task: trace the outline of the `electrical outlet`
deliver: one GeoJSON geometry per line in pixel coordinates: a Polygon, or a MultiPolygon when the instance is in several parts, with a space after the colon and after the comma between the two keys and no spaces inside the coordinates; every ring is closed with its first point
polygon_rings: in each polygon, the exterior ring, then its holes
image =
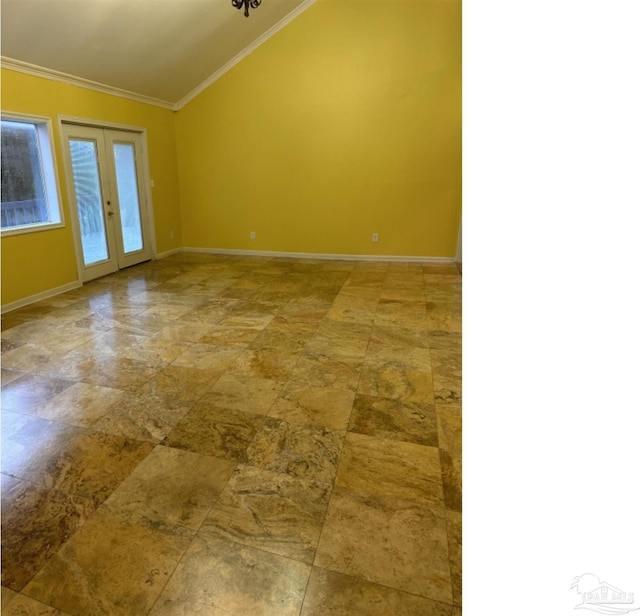
{"type": "Polygon", "coordinates": [[[377,233],[373,233],[372,238],[372,242],[378,242],[379,240],[379,234],[377,233]]]}
{"type": "Polygon", "coordinates": [[[175,234],[174,230],[171,230],[170,233],[170,239],[174,239],[175,235],[175,234]]]}
{"type": "Polygon", "coordinates": [[[256,235],[255,231],[251,231],[250,234],[250,238],[251,240],[255,240],[256,239],[256,235]]]}

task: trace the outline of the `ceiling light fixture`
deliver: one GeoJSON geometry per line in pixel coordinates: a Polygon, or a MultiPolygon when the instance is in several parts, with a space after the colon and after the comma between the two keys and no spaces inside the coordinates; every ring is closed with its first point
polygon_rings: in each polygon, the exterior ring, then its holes
{"type": "Polygon", "coordinates": [[[260,5],[262,0],[232,0],[232,4],[235,8],[240,9],[244,7],[244,14],[247,18],[249,15],[249,9],[250,7],[254,9],[260,5]]]}

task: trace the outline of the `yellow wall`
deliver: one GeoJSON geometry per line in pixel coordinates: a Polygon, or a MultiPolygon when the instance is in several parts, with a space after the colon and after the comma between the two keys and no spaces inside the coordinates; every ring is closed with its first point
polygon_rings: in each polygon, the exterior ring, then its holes
{"type": "Polygon", "coordinates": [[[316,253],[455,257],[461,212],[461,5],[459,0],[320,0],[178,112],[2,69],[2,110],[52,117],[66,228],[2,238],[2,305],[76,281],[77,273],[57,122],[57,114],[147,127],[157,248],[159,253],[183,246],[316,253]],[[381,235],[378,244],[370,241],[374,231],[381,235]],[[251,231],[258,233],[255,240],[248,239],[251,231]]]}
{"type": "Polygon", "coordinates": [[[320,0],[177,113],[176,120],[184,246],[192,247],[327,253],[455,257],[461,211],[461,3],[456,0],[320,0]],[[380,243],[371,243],[372,232],[380,233],[380,243]],[[249,240],[250,230],[257,233],[256,240],[249,240]]]}
{"type": "Polygon", "coordinates": [[[162,252],[182,246],[175,136],[174,113],[169,110],[57,82],[3,69],[1,107],[4,112],[18,112],[49,117],[53,120],[53,125],[60,190],[66,224],[65,228],[2,237],[2,305],[7,304],[72,282],[77,280],[77,270],[62,158],[57,120],[58,114],[108,122],[113,122],[147,128],[150,176],[156,182],[152,193],[157,251],[162,252]]]}

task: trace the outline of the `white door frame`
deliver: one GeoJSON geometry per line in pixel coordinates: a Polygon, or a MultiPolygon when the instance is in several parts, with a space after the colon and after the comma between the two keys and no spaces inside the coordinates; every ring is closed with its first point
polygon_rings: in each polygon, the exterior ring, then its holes
{"type": "Polygon", "coordinates": [[[69,207],[76,259],[77,273],[78,280],[83,284],[84,261],[78,217],[73,211],[71,203],[71,196],[74,190],[71,163],[63,135],[63,124],[69,124],[107,130],[111,129],[141,134],[143,146],[141,163],[142,167],[141,172],[145,180],[140,187],[140,206],[145,209],[149,224],[149,244],[152,260],[157,259],[154,211],[150,186],[150,168],[148,158],[148,150],[147,129],[143,127],[103,121],[58,114],[57,118],[58,138],[60,149],[62,156],[67,194],[67,203],[69,207]]]}

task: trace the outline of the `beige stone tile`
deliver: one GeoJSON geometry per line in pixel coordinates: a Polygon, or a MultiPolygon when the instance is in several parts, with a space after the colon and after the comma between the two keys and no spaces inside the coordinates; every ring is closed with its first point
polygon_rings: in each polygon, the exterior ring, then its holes
{"type": "Polygon", "coordinates": [[[363,361],[336,360],[321,356],[317,357],[300,356],[291,376],[291,380],[300,383],[304,383],[312,387],[321,387],[356,390],[360,376],[360,368],[363,361]]]}
{"type": "Polygon", "coordinates": [[[444,498],[445,506],[449,509],[457,511],[462,511],[462,458],[460,453],[456,454],[440,449],[440,459],[442,471],[444,498]]]}
{"type": "Polygon", "coordinates": [[[450,604],[452,600],[445,515],[443,508],[427,506],[413,501],[367,495],[336,486],[332,494],[314,565],[429,598],[436,601],[450,604]]]}
{"type": "Polygon", "coordinates": [[[429,263],[423,265],[423,270],[425,278],[429,276],[436,275],[447,276],[459,276],[461,271],[458,268],[458,264],[454,263],[450,263],[436,264],[429,263]]]}
{"type": "Polygon", "coordinates": [[[149,342],[149,337],[145,335],[134,334],[117,327],[96,337],[90,342],[84,344],[74,350],[79,354],[83,353],[97,358],[111,359],[116,357],[124,358],[159,368],[166,364],[167,360],[162,357],[160,352],[152,356],[145,348],[149,342]]]}
{"type": "Polygon", "coordinates": [[[259,330],[263,330],[271,321],[275,315],[271,314],[265,314],[257,312],[243,312],[231,313],[220,321],[220,324],[226,326],[251,328],[259,330]]]}
{"type": "Polygon", "coordinates": [[[348,359],[362,359],[367,349],[371,329],[371,325],[364,325],[346,322],[340,322],[327,319],[322,319],[314,335],[307,344],[304,351],[305,356],[325,356],[329,358],[341,360],[348,359]]]}
{"type": "Polygon", "coordinates": [[[301,353],[304,350],[305,346],[313,334],[313,331],[306,332],[288,331],[281,328],[275,328],[267,327],[252,341],[249,348],[256,350],[276,351],[283,354],[293,355],[301,353]]]}
{"type": "Polygon", "coordinates": [[[421,285],[416,285],[404,288],[400,287],[390,287],[386,284],[381,293],[381,300],[386,301],[394,301],[415,302],[424,300],[424,290],[421,285]]]}
{"type": "Polygon", "coordinates": [[[202,454],[226,459],[242,461],[246,460],[246,451],[249,444],[260,428],[264,420],[263,416],[234,410],[220,409],[206,403],[202,402],[186,414],[165,439],[162,444],[170,447],[174,447],[202,454]]]}
{"type": "Polygon", "coordinates": [[[214,345],[218,345],[228,347],[232,346],[236,347],[245,348],[260,334],[260,330],[248,327],[216,325],[209,327],[208,332],[197,341],[203,344],[214,345]]]}
{"type": "Polygon", "coordinates": [[[427,310],[428,326],[429,330],[440,331],[444,331],[454,333],[460,333],[462,330],[462,304],[458,301],[452,302],[430,301],[426,303],[427,310]]]}
{"type": "Polygon", "coordinates": [[[1,394],[2,410],[34,415],[38,413],[39,409],[55,396],[73,385],[74,381],[68,379],[54,378],[29,374],[26,374],[3,386],[1,394]]]}
{"type": "Polygon", "coordinates": [[[4,605],[2,612],[4,616],[69,616],[67,613],[30,598],[24,595],[17,595],[10,605],[5,610],[4,605]]]}
{"type": "Polygon", "coordinates": [[[371,337],[368,349],[368,354],[376,354],[390,348],[405,349],[415,347],[429,349],[429,334],[428,330],[402,326],[397,324],[389,324],[383,325],[376,323],[373,328],[371,333],[371,337]]]}
{"type": "Polygon", "coordinates": [[[180,316],[179,321],[186,322],[193,322],[212,326],[217,324],[227,316],[229,310],[236,302],[231,299],[216,299],[215,301],[209,302],[191,310],[180,316]]]}
{"type": "Polygon", "coordinates": [[[1,377],[0,377],[2,388],[25,375],[24,371],[9,369],[5,367],[1,367],[1,377]]]}
{"type": "Polygon", "coordinates": [[[152,394],[124,392],[118,400],[107,408],[105,414],[92,426],[95,430],[136,440],[157,443],[164,439],[191,407],[189,402],[181,406],[169,403],[163,398],[152,394]]]}
{"type": "Polygon", "coordinates": [[[430,446],[438,446],[437,420],[434,405],[417,402],[409,402],[358,394],[355,398],[349,425],[349,431],[387,439],[410,442],[430,446]]]}
{"type": "Polygon", "coordinates": [[[373,325],[375,317],[375,306],[365,308],[360,306],[357,302],[353,302],[342,300],[336,300],[326,314],[325,318],[333,321],[362,324],[373,325]]]}
{"type": "Polygon", "coordinates": [[[107,412],[110,406],[114,404],[125,395],[125,391],[80,382],[74,384],[58,394],[38,410],[38,416],[53,421],[84,427],[90,427],[107,412]]]}
{"type": "Polygon", "coordinates": [[[201,404],[206,404],[219,409],[224,409],[260,415],[268,414],[282,387],[282,382],[276,380],[253,377],[230,372],[223,375],[215,384],[203,399],[201,404]]]}
{"type": "Polygon", "coordinates": [[[107,506],[117,511],[120,516],[128,515],[130,521],[137,523],[143,520],[153,520],[168,524],[176,524],[194,530],[198,530],[211,506],[221,492],[235,468],[235,462],[202,455],[186,451],[161,446],[157,446],[133,471],[113,493],[106,502],[107,506]]]}
{"type": "Polygon", "coordinates": [[[370,324],[370,320],[374,317],[378,304],[380,295],[377,291],[361,293],[354,293],[352,288],[347,287],[344,292],[339,293],[334,300],[331,308],[327,314],[327,318],[340,321],[342,320],[358,322],[358,318],[350,318],[350,314],[356,315],[361,314],[365,317],[365,321],[370,324]],[[341,313],[343,318],[337,318],[341,313]]]}
{"type": "Polygon", "coordinates": [[[429,301],[460,302],[462,298],[462,282],[441,283],[429,282],[425,284],[425,294],[428,302],[429,301]]]}
{"type": "Polygon", "coordinates": [[[83,429],[18,413],[3,412],[1,436],[2,440],[1,454],[2,458],[2,471],[23,479],[32,479],[39,468],[55,457],[64,446],[75,437],[84,433],[83,429]]]}
{"type": "Polygon", "coordinates": [[[462,411],[460,405],[448,405],[436,404],[436,411],[438,423],[438,443],[440,448],[455,456],[460,456],[462,453],[462,411]]]}
{"type": "Polygon", "coordinates": [[[137,525],[128,524],[107,509],[102,509],[81,527],[75,534],[48,562],[25,588],[24,594],[76,616],[129,616],[133,614],[147,614],[192,540],[193,532],[179,526],[169,526],[157,524],[137,525]]]}
{"type": "MultiPolygon", "coordinates": [[[[193,310],[197,307],[197,302],[184,303],[173,300],[171,301],[159,301],[153,303],[139,314],[142,316],[156,317],[165,320],[170,320],[179,319],[193,310]]],[[[176,298],[176,295],[172,295],[172,298],[176,298]]]]}
{"type": "Polygon", "coordinates": [[[298,356],[276,350],[269,350],[263,349],[257,350],[251,349],[247,349],[240,354],[229,371],[229,374],[245,377],[254,377],[266,379],[283,383],[287,381],[294,370],[298,362],[298,356]]]}
{"type": "Polygon", "coordinates": [[[355,343],[368,343],[372,327],[368,324],[347,323],[334,321],[327,319],[323,319],[319,324],[315,334],[318,336],[327,338],[337,342],[342,341],[351,341],[355,343]]]}
{"type": "Polygon", "coordinates": [[[383,616],[452,616],[451,606],[360,579],[313,566],[300,616],[346,616],[350,615],[383,616]]]}
{"type": "Polygon", "coordinates": [[[74,437],[33,474],[34,480],[50,489],[53,488],[90,499],[98,506],[106,500],[113,491],[150,452],[154,448],[151,443],[129,439],[118,436],[91,430],[74,437]]]}
{"type": "Polygon", "coordinates": [[[269,416],[279,418],[291,423],[320,425],[332,430],[346,430],[349,423],[354,397],[354,392],[347,389],[311,387],[298,382],[290,382],[285,387],[269,412],[269,416]]]}
{"type": "Polygon", "coordinates": [[[64,354],[66,350],[30,343],[24,343],[18,344],[3,340],[2,365],[6,368],[21,371],[38,372],[45,369],[48,364],[52,361],[64,354]],[[12,349],[5,350],[5,343],[7,347],[14,346],[12,349]]]}
{"type": "Polygon", "coordinates": [[[312,425],[291,424],[279,419],[267,417],[246,452],[246,458],[249,464],[261,468],[289,474],[296,477],[322,482],[332,482],[336,473],[340,452],[344,438],[344,433],[312,425]]]}
{"type": "Polygon", "coordinates": [[[28,482],[21,482],[2,497],[2,584],[17,592],[21,590],[58,550],[93,513],[97,509],[91,500],[56,490],[49,490],[28,482]]]}
{"type": "Polygon", "coordinates": [[[153,366],[164,367],[180,358],[187,350],[191,349],[192,345],[189,341],[181,340],[177,340],[172,337],[167,337],[160,333],[149,336],[145,336],[139,348],[140,354],[139,359],[153,366]]]}
{"type": "Polygon", "coordinates": [[[21,324],[3,333],[3,339],[20,343],[29,343],[45,347],[56,348],[61,351],[68,351],[96,338],[94,332],[87,329],[75,327],[70,322],[64,322],[64,319],[43,318],[21,324]]]}
{"type": "Polygon", "coordinates": [[[18,484],[22,483],[22,480],[12,476],[3,473],[0,474],[1,486],[1,493],[3,496],[18,484]]]}
{"type": "Polygon", "coordinates": [[[324,317],[331,306],[331,302],[322,299],[309,297],[297,297],[293,299],[280,311],[279,316],[289,317],[297,319],[302,319],[319,322],[324,317]]]}
{"type": "Polygon", "coordinates": [[[396,363],[408,369],[429,371],[431,367],[431,356],[428,348],[409,344],[382,343],[376,338],[372,338],[367,351],[364,364],[374,366],[384,365],[386,363],[396,363]]]}
{"type": "Polygon", "coordinates": [[[81,317],[74,321],[73,325],[78,328],[85,329],[97,334],[107,331],[114,328],[118,324],[116,320],[106,315],[99,312],[90,312],[86,311],[86,315],[81,317]]]}
{"type": "Polygon", "coordinates": [[[295,317],[297,316],[282,313],[284,309],[290,302],[287,302],[265,329],[265,333],[278,331],[291,334],[295,334],[302,338],[309,338],[316,330],[319,323],[319,319],[315,318],[295,317]]]}
{"type": "Polygon", "coordinates": [[[63,356],[48,363],[43,369],[49,375],[54,378],[67,379],[119,389],[135,390],[156,374],[159,368],[140,360],[118,355],[114,351],[94,350],[82,348],[73,350],[63,356]]]}
{"type": "Polygon", "coordinates": [[[357,269],[352,272],[345,283],[345,287],[357,287],[369,289],[382,289],[384,285],[384,268],[383,266],[377,271],[364,271],[361,269],[357,269]]]}
{"type": "Polygon", "coordinates": [[[457,352],[433,349],[431,352],[433,375],[433,382],[435,401],[441,404],[460,404],[462,396],[462,360],[461,353],[457,352]]]}
{"type": "Polygon", "coordinates": [[[460,354],[462,351],[462,334],[454,331],[437,331],[429,330],[428,335],[429,347],[433,350],[442,350],[449,351],[460,354]]]}
{"type": "Polygon", "coordinates": [[[198,534],[151,612],[150,616],[180,615],[185,616],[207,616],[213,614],[259,614],[263,616],[298,616],[301,607],[310,569],[308,565],[254,548],[238,544],[212,534],[198,534]]]}
{"type": "Polygon", "coordinates": [[[234,363],[242,350],[234,346],[221,346],[197,343],[190,346],[172,365],[187,368],[195,368],[201,371],[209,372],[214,376],[219,376],[234,363]]]}
{"type": "Polygon", "coordinates": [[[386,355],[378,358],[367,359],[363,365],[358,390],[359,394],[423,404],[432,404],[434,400],[434,387],[432,373],[429,364],[422,366],[404,360],[399,357],[395,358],[386,355]]]}
{"type": "Polygon", "coordinates": [[[145,307],[137,307],[132,309],[129,308],[123,309],[114,308],[108,312],[118,323],[117,327],[120,331],[145,336],[149,336],[162,333],[169,324],[177,323],[174,321],[168,321],[162,318],[146,314],[141,314],[145,307]]]}
{"type": "Polygon", "coordinates": [[[451,574],[453,598],[454,605],[462,606],[462,514],[459,512],[448,510],[446,512],[448,541],[449,559],[451,574]]]}
{"type": "Polygon", "coordinates": [[[242,544],[258,548],[310,564],[313,560],[329,498],[331,485],[297,478],[284,474],[239,464],[221,495],[214,504],[199,532],[203,534],[212,533],[242,544]]]}
{"type": "Polygon", "coordinates": [[[426,318],[426,306],[423,289],[421,287],[411,292],[418,296],[414,299],[384,298],[385,291],[383,291],[383,297],[378,303],[376,314],[376,321],[381,320],[385,317],[394,318],[401,318],[406,317],[416,319],[418,323],[422,323],[426,318]]]}
{"type": "Polygon", "coordinates": [[[1,590],[1,607],[0,609],[4,610],[11,600],[12,601],[19,594],[9,588],[2,585],[1,590]]]}
{"type": "Polygon", "coordinates": [[[393,441],[354,433],[347,433],[335,482],[337,486],[353,489],[363,493],[412,500],[426,504],[443,506],[442,482],[438,448],[397,441],[393,441]]]}
{"type": "Polygon", "coordinates": [[[168,408],[178,409],[191,406],[197,401],[202,398],[211,387],[219,375],[210,371],[200,369],[192,367],[186,367],[173,364],[156,373],[136,390],[137,393],[158,397],[168,408]]]}

